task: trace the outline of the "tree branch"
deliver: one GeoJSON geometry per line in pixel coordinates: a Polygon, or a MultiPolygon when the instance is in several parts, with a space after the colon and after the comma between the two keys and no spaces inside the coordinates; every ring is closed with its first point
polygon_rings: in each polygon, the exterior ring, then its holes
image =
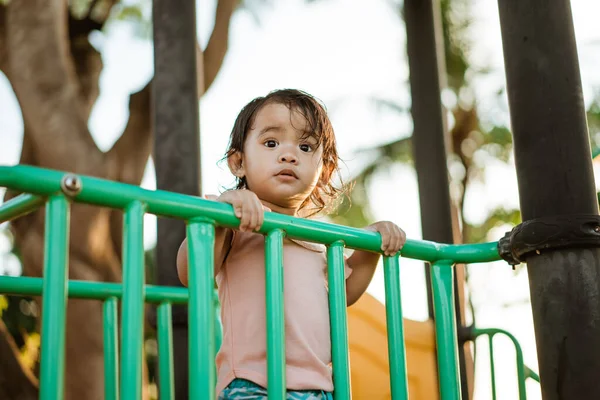
{"type": "Polygon", "coordinates": [[[75,18],[71,13],[69,13],[68,24],[69,34],[70,38],[82,37],[86,37],[94,30],[101,30],[104,24],[103,22],[99,22],[95,20],[88,16],[82,19],[75,18]]]}
{"type": "Polygon", "coordinates": [[[87,37],[79,37],[71,39],[71,52],[78,80],[79,94],[84,110],[84,117],[86,121],[88,120],[94,105],[99,95],[99,79],[103,68],[103,64],[101,54],[92,46],[87,37]]]}
{"type": "Polygon", "coordinates": [[[90,18],[92,14],[92,13],[99,1],[100,0],[92,0],[89,6],[86,16],[86,18],[90,18]]]}
{"type": "Polygon", "coordinates": [[[110,150],[108,154],[108,158],[116,158],[118,166],[118,176],[112,178],[122,182],[137,185],[141,182],[147,161],[151,151],[151,122],[150,118],[151,82],[149,82],[143,89],[131,95],[129,103],[129,119],[127,124],[123,133],[110,150]]]}
{"type": "Polygon", "coordinates": [[[199,88],[199,94],[208,90],[214,81],[223,63],[228,48],[229,32],[230,24],[233,13],[239,5],[239,0],[219,0],[218,3],[215,16],[215,24],[206,48],[203,53],[198,44],[197,49],[197,54],[198,60],[203,60],[203,88],[199,88]]]}
{"type": "MultiPolygon", "coordinates": [[[[152,149],[151,103],[151,80],[142,90],[131,95],[129,103],[129,119],[125,129],[121,136],[109,151],[107,157],[116,165],[113,169],[118,175],[110,178],[122,182],[137,185],[141,184],[147,161],[152,149]]],[[[110,227],[112,243],[116,254],[121,254],[122,224],[122,212],[118,210],[112,210],[110,218],[110,227]]]]}
{"type": "Polygon", "coordinates": [[[103,175],[103,154],[99,151],[92,138],[87,127],[87,114],[79,96],[79,86],[74,65],[71,57],[67,32],[67,9],[65,0],[12,1],[7,9],[7,41],[11,82],[22,109],[24,119],[31,125],[30,134],[34,136],[32,142],[36,148],[39,164],[45,167],[63,170],[72,170],[81,174],[103,175]]]}
{"type": "MultiPolygon", "coordinates": [[[[108,158],[115,163],[117,176],[113,176],[109,178],[122,182],[137,185],[141,183],[148,158],[152,150],[151,97],[150,98],[152,80],[142,90],[132,95],[130,99],[129,108],[130,116],[126,127],[123,133],[107,154],[108,158]]],[[[203,72],[204,85],[199,78],[199,88],[198,92],[200,96],[210,87],[222,65],[228,47],[229,27],[233,13],[239,4],[239,0],[219,0],[215,17],[215,25],[204,54],[197,43],[196,52],[199,70],[203,72]]],[[[114,210],[111,214],[111,230],[114,249],[120,255],[122,231],[122,213],[114,210]]]]}
{"type": "Polygon", "coordinates": [[[34,400],[38,398],[38,384],[37,380],[29,370],[22,365],[17,357],[18,351],[17,347],[2,321],[0,319],[0,354],[4,355],[0,359],[0,398],[7,400],[34,400]]]}

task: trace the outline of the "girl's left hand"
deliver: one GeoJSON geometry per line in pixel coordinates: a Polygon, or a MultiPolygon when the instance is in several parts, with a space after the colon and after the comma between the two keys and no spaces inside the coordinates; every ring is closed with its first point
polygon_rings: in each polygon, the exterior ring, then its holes
{"type": "Polygon", "coordinates": [[[370,225],[365,228],[367,230],[380,233],[382,242],[381,249],[386,256],[393,256],[403,247],[406,241],[406,235],[404,231],[395,224],[389,221],[381,221],[370,225]]]}

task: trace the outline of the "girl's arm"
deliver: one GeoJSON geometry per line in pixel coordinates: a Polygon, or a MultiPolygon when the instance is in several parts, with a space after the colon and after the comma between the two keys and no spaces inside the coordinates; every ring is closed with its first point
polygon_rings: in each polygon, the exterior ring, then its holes
{"type": "MultiPolygon", "coordinates": [[[[219,271],[224,261],[225,256],[228,252],[230,248],[233,231],[228,228],[216,227],[215,232],[214,259],[214,274],[216,275],[219,271]]],[[[177,270],[179,278],[183,285],[187,287],[188,285],[188,256],[187,237],[180,246],[177,255],[177,270]]]]}
{"type": "Polygon", "coordinates": [[[379,254],[361,251],[355,251],[349,258],[347,262],[349,267],[353,270],[351,274],[346,281],[347,306],[350,306],[358,300],[366,290],[372,279],[380,256],[379,254]]]}
{"type": "MultiPolygon", "coordinates": [[[[240,225],[238,229],[241,231],[253,231],[257,230],[262,226],[265,208],[255,194],[248,190],[234,190],[223,193],[220,197],[211,195],[206,196],[207,199],[227,203],[233,206],[235,214],[240,220],[240,225]]],[[[214,264],[215,276],[219,271],[230,249],[233,233],[232,229],[228,228],[217,227],[215,231],[214,264]]],[[[182,243],[178,251],[176,262],[178,275],[180,280],[184,286],[188,286],[188,262],[187,237],[182,243]]]]}
{"type": "MultiPolygon", "coordinates": [[[[346,281],[346,286],[347,306],[354,304],[365,292],[373,277],[378,262],[380,257],[380,254],[357,250],[347,260],[348,265],[353,271],[346,281]]],[[[403,230],[391,222],[387,221],[382,221],[368,226],[364,229],[380,233],[382,241],[381,248],[385,255],[395,255],[403,246],[406,241],[406,236],[403,230]]]]}

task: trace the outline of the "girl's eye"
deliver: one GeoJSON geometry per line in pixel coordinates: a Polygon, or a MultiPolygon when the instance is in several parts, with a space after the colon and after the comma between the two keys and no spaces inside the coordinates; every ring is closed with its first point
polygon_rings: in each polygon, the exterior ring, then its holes
{"type": "Polygon", "coordinates": [[[277,142],[274,140],[268,140],[265,142],[265,146],[271,148],[273,148],[277,146],[277,142]]]}
{"type": "Polygon", "coordinates": [[[310,152],[312,150],[312,146],[308,144],[301,144],[300,147],[301,151],[306,152],[310,152]]]}

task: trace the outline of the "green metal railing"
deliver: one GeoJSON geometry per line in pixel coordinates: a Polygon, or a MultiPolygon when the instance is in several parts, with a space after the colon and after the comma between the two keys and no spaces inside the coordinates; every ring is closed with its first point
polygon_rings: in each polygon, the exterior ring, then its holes
{"type": "MultiPolygon", "coordinates": [[[[0,167],[0,186],[24,193],[0,206],[0,223],[29,213],[46,204],[44,278],[0,276],[0,293],[42,295],[43,306],[40,387],[40,399],[63,399],[66,303],[68,297],[102,300],[104,304],[105,386],[106,399],[141,399],[143,314],[144,301],[158,304],[158,328],[160,391],[161,399],[173,399],[173,371],[171,317],[171,304],[189,303],[189,369],[190,397],[194,399],[214,399],[216,335],[214,298],[213,251],[215,225],[235,228],[240,224],[230,205],[174,193],[148,190],[135,186],[56,171],[21,165],[13,167],[0,167]],[[69,210],[71,201],[124,210],[125,214],[123,228],[123,284],[74,281],[67,280],[69,224],[69,210]],[[189,289],[144,285],[143,244],[143,218],[146,213],[185,220],[187,225],[189,264],[189,289]],[[122,337],[120,353],[117,347],[118,340],[117,305],[120,299],[122,307],[122,337]]],[[[268,396],[270,400],[285,398],[285,347],[282,248],[284,237],[321,243],[327,246],[329,298],[331,327],[334,399],[350,399],[350,382],[343,252],[344,247],[380,253],[380,234],[363,230],[267,212],[260,233],[266,235],[266,280],[268,396]]],[[[463,245],[448,245],[425,241],[407,240],[401,256],[431,262],[441,400],[460,399],[460,378],[457,366],[457,339],[454,315],[453,268],[454,263],[478,263],[498,260],[497,242],[463,245]]],[[[401,306],[399,257],[384,257],[386,309],[392,399],[408,399],[408,387],[401,306]]]]}
{"type": "Polygon", "coordinates": [[[494,336],[499,335],[505,336],[511,341],[515,348],[515,360],[517,373],[517,377],[519,397],[520,400],[526,400],[527,397],[525,384],[527,379],[533,379],[539,383],[540,380],[538,375],[524,364],[523,353],[520,345],[515,336],[505,330],[494,328],[490,328],[486,329],[474,329],[473,336],[475,339],[481,336],[487,336],[488,340],[489,355],[490,361],[490,376],[492,388],[492,396],[493,400],[496,400],[497,396],[494,357],[494,346],[493,342],[494,336]]]}

